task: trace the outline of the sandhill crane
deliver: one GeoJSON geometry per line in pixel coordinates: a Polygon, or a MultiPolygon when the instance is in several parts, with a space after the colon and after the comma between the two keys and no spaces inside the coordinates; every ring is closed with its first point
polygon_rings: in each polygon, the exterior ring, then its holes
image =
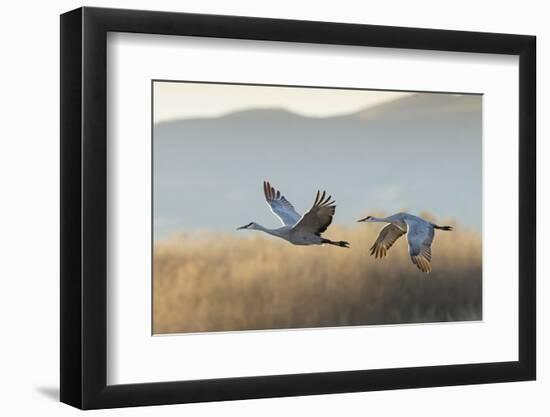
{"type": "Polygon", "coordinates": [[[406,233],[409,249],[409,254],[413,263],[423,272],[427,273],[431,272],[431,246],[434,236],[434,229],[449,231],[452,230],[452,226],[439,226],[416,216],[406,213],[399,213],[383,218],[368,216],[357,221],[359,222],[377,222],[390,223],[381,229],[377,239],[370,249],[370,254],[378,258],[386,256],[387,252],[395,242],[399,238],[406,233]]]}
{"type": "Polygon", "coordinates": [[[266,228],[254,222],[249,223],[236,229],[259,230],[269,234],[283,239],[295,245],[316,245],[329,244],[341,247],[349,247],[349,243],[345,241],[333,241],[321,237],[321,233],[325,232],[330,224],[335,213],[335,201],[331,201],[331,196],[326,196],[325,190],[321,193],[318,191],[313,205],[309,211],[302,216],[297,212],[292,205],[280,192],[272,187],[269,182],[264,181],[264,192],[266,200],[272,211],[279,219],[282,223],[283,227],[272,229],[266,228]]]}

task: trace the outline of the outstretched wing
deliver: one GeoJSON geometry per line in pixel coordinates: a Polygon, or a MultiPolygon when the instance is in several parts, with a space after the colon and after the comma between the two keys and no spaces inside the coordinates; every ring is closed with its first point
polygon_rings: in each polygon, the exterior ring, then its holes
{"type": "Polygon", "coordinates": [[[283,225],[289,226],[293,226],[297,223],[301,216],[296,211],[290,202],[285,197],[281,195],[280,191],[274,189],[268,181],[264,181],[264,192],[266,201],[275,215],[279,218],[283,225]]]}
{"type": "Polygon", "coordinates": [[[335,201],[331,201],[331,196],[325,197],[327,192],[323,191],[322,195],[318,190],[315,201],[311,209],[306,213],[302,217],[295,225],[294,229],[319,235],[325,231],[331,223],[335,212],[335,201]]]}
{"type": "Polygon", "coordinates": [[[405,232],[400,228],[392,224],[388,224],[381,229],[377,239],[373,245],[370,249],[370,254],[375,256],[377,258],[381,258],[387,255],[387,251],[390,249],[397,239],[401,237],[405,232]]]}
{"type": "Polygon", "coordinates": [[[423,272],[427,273],[431,272],[431,246],[434,236],[434,230],[432,226],[423,222],[405,220],[408,226],[407,237],[409,248],[409,252],[412,262],[423,272]]]}

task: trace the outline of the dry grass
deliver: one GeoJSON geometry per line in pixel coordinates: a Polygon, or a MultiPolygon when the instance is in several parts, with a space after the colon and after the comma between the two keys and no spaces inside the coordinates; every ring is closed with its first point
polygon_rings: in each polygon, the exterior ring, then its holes
{"type": "Polygon", "coordinates": [[[452,232],[436,232],[433,248],[433,273],[426,275],[417,270],[409,258],[405,239],[400,239],[382,261],[368,256],[368,249],[374,241],[381,226],[369,224],[347,228],[332,225],[326,237],[350,241],[351,249],[328,246],[301,247],[255,232],[243,231],[241,237],[228,234],[181,236],[156,243],[154,250],[154,283],[153,316],[154,333],[169,333],[361,325],[472,320],[480,320],[482,309],[482,283],[481,238],[478,233],[456,229],[452,232]]]}

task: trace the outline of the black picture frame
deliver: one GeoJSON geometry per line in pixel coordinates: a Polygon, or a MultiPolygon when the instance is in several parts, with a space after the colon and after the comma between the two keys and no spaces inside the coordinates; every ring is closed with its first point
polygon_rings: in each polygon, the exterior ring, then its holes
{"type": "Polygon", "coordinates": [[[243,17],[95,8],[83,7],[61,15],[61,304],[60,312],[61,328],[61,401],[82,409],[89,409],[290,396],[532,380],[536,377],[536,144],[535,136],[536,80],[536,40],[533,36],[303,21],[243,17]],[[106,40],[108,32],[120,32],[328,44],[517,55],[519,59],[519,349],[519,361],[488,363],[265,376],[118,385],[106,385],[107,367],[107,284],[107,181],[106,40]]]}

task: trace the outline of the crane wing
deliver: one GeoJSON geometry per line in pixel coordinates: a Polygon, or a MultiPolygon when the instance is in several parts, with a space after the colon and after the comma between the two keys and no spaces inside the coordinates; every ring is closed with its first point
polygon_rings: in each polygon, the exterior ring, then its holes
{"type": "Polygon", "coordinates": [[[331,223],[335,212],[335,201],[331,201],[331,196],[326,197],[326,193],[324,190],[322,194],[318,190],[315,201],[311,209],[301,217],[294,227],[294,229],[319,235],[325,231],[331,223]]]}
{"type": "Polygon", "coordinates": [[[297,223],[301,216],[296,211],[290,202],[285,197],[281,195],[280,191],[274,189],[268,181],[264,181],[264,192],[266,200],[272,211],[280,220],[284,226],[293,226],[297,223]]]}
{"type": "Polygon", "coordinates": [[[381,229],[377,239],[373,245],[370,249],[370,254],[375,256],[377,258],[381,258],[386,256],[388,250],[390,249],[397,239],[401,237],[406,232],[397,226],[392,224],[388,224],[381,229]]]}
{"type": "Polygon", "coordinates": [[[407,237],[409,248],[409,252],[412,262],[423,272],[427,273],[431,272],[431,246],[434,236],[434,230],[432,226],[424,222],[412,221],[405,219],[408,227],[407,233],[407,237]]]}

